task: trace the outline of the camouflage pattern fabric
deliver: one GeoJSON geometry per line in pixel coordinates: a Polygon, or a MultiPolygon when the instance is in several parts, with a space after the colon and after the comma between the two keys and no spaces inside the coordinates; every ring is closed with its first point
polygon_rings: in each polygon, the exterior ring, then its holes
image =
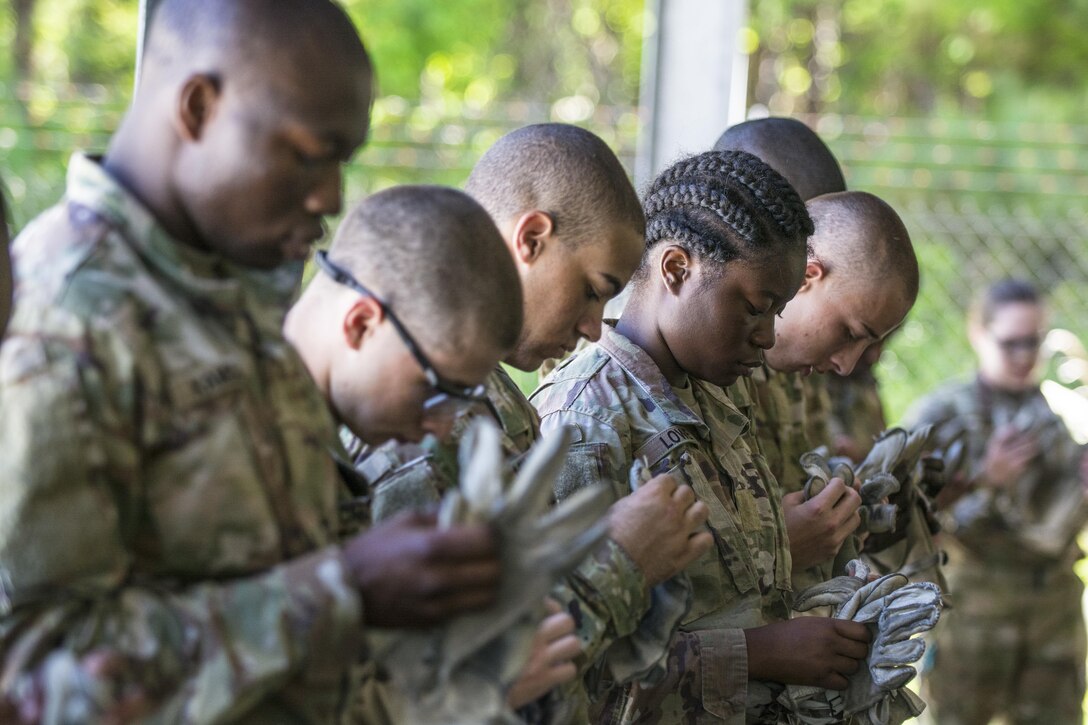
{"type": "Polygon", "coordinates": [[[1036,388],[1021,394],[1002,393],[977,380],[947,385],[920,401],[907,415],[909,423],[934,423],[938,440],[966,434],[969,481],[979,477],[987,443],[995,430],[1008,423],[1036,432],[1043,454],[1033,461],[1025,475],[1007,491],[998,492],[980,486],[957,501],[945,519],[949,560],[945,573],[955,606],[947,614],[947,622],[935,630],[931,671],[926,679],[930,703],[940,723],[984,723],[1003,713],[1012,723],[1080,722],[1085,678],[1086,637],[1081,605],[1083,587],[1073,571],[1073,563],[1082,556],[1074,537],[1083,522],[1084,504],[1077,470],[1082,452],[1036,388]],[[1079,519],[1068,528],[1054,530],[1052,536],[1040,537],[1040,526],[1052,511],[1077,513],[1079,519]]]}
{"type": "MultiPolygon", "coordinates": [[[[805,435],[807,440],[816,446],[823,446],[831,443],[831,430],[832,404],[830,395],[829,378],[840,376],[815,373],[801,378],[802,393],[804,404],[805,435]]],[[[880,431],[875,430],[874,435],[880,431]]]]}
{"type": "Polygon", "coordinates": [[[841,439],[850,441],[859,459],[867,455],[873,444],[875,435],[887,427],[877,381],[871,372],[853,374],[849,376],[827,375],[821,376],[828,392],[830,405],[829,434],[832,442],[841,439]]]}
{"type": "Polygon", "coordinates": [[[686,569],[694,591],[694,603],[670,642],[666,679],[648,686],[613,687],[596,707],[599,723],[744,722],[747,700],[747,653],[743,629],[789,617],[790,561],[778,491],[762,457],[744,442],[748,421],[719,388],[694,380],[688,394],[701,413],[697,415],[667,381],[645,352],[606,324],[601,340],[559,367],[531,398],[541,413],[543,431],[571,425],[577,433],[557,493],[561,499],[583,487],[598,484],[610,486],[618,497],[628,494],[627,472],[634,460],[644,458],[654,475],[669,472],[691,487],[710,510],[709,525],[718,545],[686,569]]]}
{"type": "Polygon", "coordinates": [[[349,664],[361,655],[361,604],[336,546],[338,475],[328,447],[335,444],[334,422],[301,361],[279,331],[287,305],[301,278],[299,264],[268,272],[245,270],[173,241],[149,213],[93,160],[76,155],[69,166],[67,199],[31,223],[14,245],[18,285],[15,318],[0,357],[0,466],[5,478],[0,494],[0,578],[2,586],[0,695],[19,706],[39,697],[48,722],[86,722],[101,720],[120,696],[136,692],[153,706],[149,722],[332,722],[342,708],[349,664]],[[104,652],[123,666],[94,669],[86,663],[104,652]]]}
{"type": "MultiPolygon", "coordinates": [[[[373,486],[373,515],[376,521],[405,510],[435,506],[460,477],[456,448],[472,420],[484,415],[500,423],[504,450],[509,459],[518,463],[540,435],[540,417],[513,380],[500,366],[496,368],[486,382],[489,407],[471,411],[455,422],[449,441],[440,443],[432,437],[420,445],[390,443],[368,449],[348,432],[341,433],[358,471],[364,474],[373,486]]],[[[646,670],[657,660],[639,651],[638,643],[644,638],[654,639],[653,630],[660,618],[670,621],[680,616],[660,609],[667,605],[663,602],[653,606],[644,577],[622,548],[608,539],[550,594],[573,616],[583,652],[579,659],[581,673],[587,671],[614,643],[628,644],[625,668],[637,673],[646,670]]],[[[585,721],[588,698],[580,681],[559,689],[548,708],[548,722],[585,721]]],[[[375,722],[387,721],[376,716],[375,722]]]]}
{"type": "Polygon", "coordinates": [[[784,494],[802,490],[808,477],[799,462],[801,456],[820,443],[809,440],[808,434],[811,428],[808,418],[811,408],[805,401],[805,380],[800,374],[776,372],[765,364],[755,370],[750,380],[750,388],[755,404],[753,410],[755,414],[754,430],[772,473],[778,482],[784,494]]]}
{"type": "MultiPolygon", "coordinates": [[[[775,371],[765,364],[755,370],[748,384],[750,394],[754,402],[754,435],[783,494],[802,490],[809,477],[800,463],[801,456],[816,447],[810,442],[809,433],[813,431],[827,431],[826,427],[812,420],[809,416],[821,416],[825,421],[829,413],[823,406],[806,400],[806,380],[799,373],[784,373],[775,371]]],[[[799,572],[794,572],[793,585],[798,590],[810,587],[841,573],[836,564],[844,565],[848,558],[838,560],[829,560],[799,572]]]]}

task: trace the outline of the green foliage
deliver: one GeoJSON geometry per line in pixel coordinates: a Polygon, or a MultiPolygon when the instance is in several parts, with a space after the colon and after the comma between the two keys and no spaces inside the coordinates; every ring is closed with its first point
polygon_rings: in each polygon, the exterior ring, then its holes
{"type": "Polygon", "coordinates": [[[1088,46],[1081,37],[1088,18],[1088,2],[1051,3],[1044,0],[993,0],[983,3],[960,0],[752,0],[753,78],[751,100],[768,105],[773,113],[824,112],[888,115],[919,115],[961,113],[1012,120],[1045,119],[1082,113],[1088,98],[1083,81],[1083,69],[1088,66],[1088,46]]]}

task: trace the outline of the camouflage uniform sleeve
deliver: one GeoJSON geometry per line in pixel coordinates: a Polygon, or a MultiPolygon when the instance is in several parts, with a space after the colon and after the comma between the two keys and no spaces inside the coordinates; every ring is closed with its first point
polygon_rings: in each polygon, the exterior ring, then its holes
{"type": "MultiPolygon", "coordinates": [[[[636,565],[617,543],[608,539],[555,590],[554,594],[574,617],[587,663],[591,663],[617,638],[626,636],[635,631],[649,604],[646,581],[636,565]]],[[[625,494],[627,462],[620,435],[615,429],[587,415],[570,411],[559,411],[544,417],[541,424],[543,436],[563,426],[574,428],[576,442],[572,445],[557,485],[556,495],[560,500],[585,487],[596,485],[609,485],[618,497],[625,494]]]]}
{"type": "MultiPolygon", "coordinates": [[[[687,589],[682,588],[683,599],[678,600],[679,592],[665,583],[651,591],[634,563],[618,544],[609,540],[578,568],[555,593],[573,615],[586,654],[581,671],[585,673],[606,662],[607,678],[625,682],[658,668],[663,661],[670,635],[690,606],[687,589]]],[[[585,412],[560,410],[542,419],[543,435],[562,426],[573,427],[576,442],[568,456],[566,467],[557,484],[557,498],[562,498],[585,486],[606,485],[611,487],[617,499],[629,493],[628,472],[630,461],[629,444],[624,438],[629,434],[585,412]]]]}
{"type": "Polygon", "coordinates": [[[342,676],[361,649],[361,604],[339,550],[335,546],[282,562],[247,577],[209,582],[203,572],[168,577],[140,572],[136,523],[144,507],[155,506],[141,495],[141,453],[133,442],[132,424],[80,377],[93,372],[66,357],[38,366],[34,374],[14,380],[6,370],[0,392],[0,467],[6,480],[0,486],[0,555],[4,602],[0,619],[1,695],[25,712],[81,713],[74,721],[88,721],[111,711],[123,696],[137,690],[168,720],[210,722],[237,715],[290,680],[326,683],[342,676]],[[102,653],[129,664],[121,669],[80,666],[102,653]],[[72,671],[82,671],[81,686],[73,688],[72,671]]]}
{"type": "Polygon", "coordinates": [[[553,590],[552,596],[560,602],[575,620],[577,634],[581,642],[585,667],[595,662],[607,647],[619,638],[627,636],[634,632],[649,605],[648,588],[644,576],[627,554],[617,543],[608,539],[570,575],[553,590]]]}

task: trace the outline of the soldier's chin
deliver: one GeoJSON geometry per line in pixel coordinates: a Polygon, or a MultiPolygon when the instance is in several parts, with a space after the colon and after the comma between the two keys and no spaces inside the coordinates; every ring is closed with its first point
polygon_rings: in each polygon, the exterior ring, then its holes
{"type": "Polygon", "coordinates": [[[742,376],[741,374],[725,373],[716,376],[716,380],[710,381],[717,386],[722,388],[726,388],[734,384],[742,376]]]}
{"type": "Polygon", "coordinates": [[[517,347],[501,361],[521,371],[530,372],[538,370],[543,364],[548,357],[534,349],[528,349],[524,347],[517,347]]]}

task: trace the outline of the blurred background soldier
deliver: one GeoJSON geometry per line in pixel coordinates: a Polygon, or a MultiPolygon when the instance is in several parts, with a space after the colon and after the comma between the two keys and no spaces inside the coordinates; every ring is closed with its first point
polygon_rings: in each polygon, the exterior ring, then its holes
{"type": "Polygon", "coordinates": [[[977,378],[947,385],[918,402],[908,417],[911,424],[930,423],[938,426],[938,445],[958,434],[967,435],[967,473],[949,482],[938,500],[947,515],[948,580],[955,607],[936,632],[931,672],[927,682],[936,721],[944,725],[985,724],[1000,714],[1012,723],[1080,723],[1084,690],[1085,630],[1081,608],[1083,587],[1072,568],[1082,554],[1074,539],[1085,521],[1085,454],[1041,394],[1036,373],[1046,329],[1046,311],[1038,291],[1027,282],[1006,279],[993,285],[974,307],[969,324],[970,341],[979,359],[977,378]]]}

